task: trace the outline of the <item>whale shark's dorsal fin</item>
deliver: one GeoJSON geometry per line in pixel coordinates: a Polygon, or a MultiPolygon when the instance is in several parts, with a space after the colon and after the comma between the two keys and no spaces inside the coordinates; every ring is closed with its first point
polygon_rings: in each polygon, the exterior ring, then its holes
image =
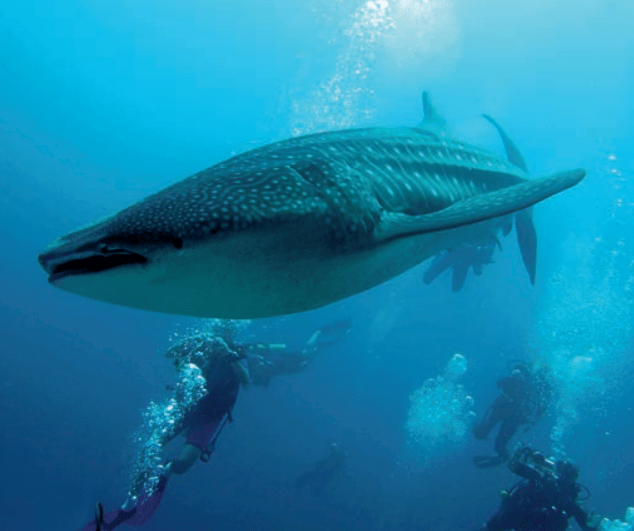
{"type": "Polygon", "coordinates": [[[424,91],[422,94],[422,99],[424,115],[424,120],[415,128],[426,130],[440,136],[445,136],[447,135],[445,119],[438,113],[432,102],[428,92],[424,91]]]}
{"type": "Polygon", "coordinates": [[[482,116],[494,126],[498,132],[503,142],[508,161],[525,172],[528,172],[526,163],[522,155],[519,150],[499,124],[491,117],[489,115],[483,114],[482,116]]]}
{"type": "Polygon", "coordinates": [[[422,124],[434,124],[443,128],[446,124],[445,119],[438,113],[431,100],[431,98],[428,92],[424,91],[422,94],[422,99],[424,115],[424,119],[422,124]]]}

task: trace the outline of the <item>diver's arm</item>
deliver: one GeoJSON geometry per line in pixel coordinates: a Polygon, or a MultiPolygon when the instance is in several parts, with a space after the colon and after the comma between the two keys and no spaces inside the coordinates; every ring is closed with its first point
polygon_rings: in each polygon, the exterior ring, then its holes
{"type": "MultiPolygon", "coordinates": [[[[522,477],[535,484],[541,485],[541,487],[551,484],[549,488],[553,487],[552,483],[557,481],[557,477],[554,474],[555,463],[547,459],[539,452],[535,452],[528,446],[523,446],[515,450],[509,461],[508,467],[511,472],[522,477]]],[[[574,502],[575,495],[569,500],[574,502]]],[[[563,503],[569,503],[564,498],[563,503]]]]}
{"type": "Polygon", "coordinates": [[[526,463],[520,458],[519,459],[516,453],[511,459],[508,466],[511,472],[521,477],[533,482],[538,481],[543,477],[538,470],[526,463]]]}
{"type": "Polygon", "coordinates": [[[596,531],[597,527],[588,523],[588,513],[580,506],[576,503],[572,502],[570,509],[570,513],[574,518],[578,524],[580,528],[584,531],[596,531]]]}

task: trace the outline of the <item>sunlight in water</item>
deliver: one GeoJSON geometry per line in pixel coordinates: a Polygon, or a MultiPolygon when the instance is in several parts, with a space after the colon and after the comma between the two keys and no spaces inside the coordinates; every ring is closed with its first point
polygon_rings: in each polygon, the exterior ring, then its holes
{"type": "Polygon", "coordinates": [[[374,111],[372,82],[371,78],[378,53],[383,52],[389,56],[389,60],[403,67],[402,63],[412,61],[412,67],[418,70],[424,58],[443,50],[454,43],[457,33],[457,27],[451,3],[441,0],[369,0],[354,12],[341,36],[341,50],[336,59],[334,73],[305,98],[296,99],[292,102],[290,126],[292,136],[336,129],[356,127],[360,120],[372,118],[374,111]]]}
{"type": "MultiPolygon", "coordinates": [[[[623,213],[621,205],[628,191],[620,187],[612,187],[617,197],[607,199],[614,213],[604,227],[597,228],[597,234],[593,235],[587,231],[569,237],[562,246],[565,251],[563,263],[551,278],[533,330],[532,342],[538,360],[552,368],[559,397],[555,406],[556,420],[551,433],[552,450],[555,455],[564,456],[566,439],[579,419],[605,408],[608,401],[618,397],[621,388],[625,383],[623,375],[630,370],[629,352],[634,331],[634,278],[631,272],[634,253],[627,227],[619,223],[623,213]]],[[[617,158],[610,154],[607,160],[613,163],[617,158]]]]}
{"type": "Polygon", "coordinates": [[[374,95],[368,78],[374,65],[377,47],[383,34],[394,28],[390,13],[388,2],[384,0],[370,0],[355,11],[348,26],[343,32],[343,40],[347,41],[338,55],[336,60],[334,73],[330,78],[320,83],[319,87],[306,98],[297,100],[292,103],[291,116],[291,132],[293,136],[329,130],[353,127],[362,118],[368,117],[372,114],[370,98],[374,95]]]}
{"type": "Polygon", "coordinates": [[[459,31],[452,3],[445,0],[394,0],[391,5],[391,14],[396,31],[386,35],[386,46],[390,59],[400,68],[420,69],[424,60],[454,47],[457,43],[459,31]]]}

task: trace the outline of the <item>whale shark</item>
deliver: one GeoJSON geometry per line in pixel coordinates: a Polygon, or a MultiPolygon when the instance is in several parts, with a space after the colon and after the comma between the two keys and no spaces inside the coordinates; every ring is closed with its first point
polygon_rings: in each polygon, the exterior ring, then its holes
{"type": "Polygon", "coordinates": [[[38,258],[52,286],[83,296],[128,307],[189,316],[225,318],[259,318],[295,313],[318,308],[368,290],[400,274],[444,250],[485,238],[515,221],[522,256],[533,281],[536,261],[536,236],[529,207],[582,181],[586,171],[578,169],[530,179],[520,154],[500,126],[493,122],[505,143],[507,159],[451,137],[426,91],[423,95],[424,121],[415,127],[351,129],[300,136],[256,148],[205,169],[105,219],[57,239],[38,258]]]}

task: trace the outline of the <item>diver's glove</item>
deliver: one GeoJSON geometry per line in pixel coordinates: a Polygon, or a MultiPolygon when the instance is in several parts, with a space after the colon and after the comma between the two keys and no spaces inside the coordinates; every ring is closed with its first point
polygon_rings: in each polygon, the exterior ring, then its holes
{"type": "Polygon", "coordinates": [[[586,529],[595,529],[595,530],[599,529],[602,518],[594,509],[591,509],[588,514],[586,521],[586,529]]]}

